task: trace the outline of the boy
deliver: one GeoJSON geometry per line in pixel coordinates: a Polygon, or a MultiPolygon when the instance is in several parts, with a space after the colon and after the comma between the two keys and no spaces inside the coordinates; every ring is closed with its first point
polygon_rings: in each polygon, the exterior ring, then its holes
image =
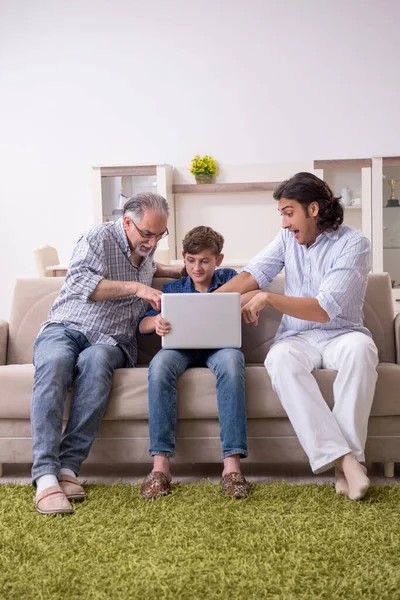
{"type": "MultiPolygon", "coordinates": [[[[250,486],[240,472],[240,458],[247,457],[244,361],[244,357],[240,349],[224,348],[223,349],[183,350],[161,349],[152,360],[149,367],[149,409],[150,455],[154,457],[153,470],[145,479],[141,488],[141,495],[146,498],[156,498],[170,493],[171,470],[169,458],[175,455],[175,441],[177,406],[176,380],[190,366],[206,366],[215,373],[220,424],[220,434],[224,467],[222,475],[222,492],[230,497],[239,498],[247,497],[250,491],[250,486]]],[[[205,293],[212,292],[235,276],[237,272],[232,269],[216,269],[223,261],[222,249],[224,241],[223,236],[209,227],[199,226],[188,232],[183,241],[183,252],[184,262],[188,275],[163,286],[162,293],[205,293]]],[[[139,324],[139,331],[143,334],[156,333],[161,336],[167,335],[170,330],[170,324],[163,319],[159,311],[151,309],[144,316],[139,324]]]]}

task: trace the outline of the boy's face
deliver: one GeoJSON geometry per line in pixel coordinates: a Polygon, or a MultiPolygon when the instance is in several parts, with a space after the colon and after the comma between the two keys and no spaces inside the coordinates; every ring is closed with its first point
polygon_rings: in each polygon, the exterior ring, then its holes
{"type": "Polygon", "coordinates": [[[210,285],[216,267],[220,266],[223,260],[224,256],[223,254],[217,255],[213,254],[210,250],[205,250],[196,254],[188,254],[190,253],[183,254],[184,262],[187,272],[195,285],[197,284],[210,285]]]}

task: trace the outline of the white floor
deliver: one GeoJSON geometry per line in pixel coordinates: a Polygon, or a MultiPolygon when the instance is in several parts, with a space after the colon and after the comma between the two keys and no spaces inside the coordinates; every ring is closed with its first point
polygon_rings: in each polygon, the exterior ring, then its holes
{"type": "MultiPolygon", "coordinates": [[[[248,480],[257,483],[266,483],[280,481],[297,484],[304,483],[334,483],[334,478],[333,470],[315,477],[307,466],[298,465],[294,466],[288,465],[251,465],[247,466],[243,463],[242,471],[248,480]]],[[[103,483],[110,484],[120,482],[135,483],[140,482],[151,469],[150,464],[120,465],[116,466],[106,465],[89,465],[83,465],[81,479],[91,483],[103,483]]],[[[173,465],[173,483],[195,483],[209,478],[214,484],[220,480],[221,468],[219,464],[193,464],[184,465],[173,465]]],[[[0,479],[0,484],[14,482],[25,484],[30,484],[30,465],[12,464],[3,464],[3,475],[0,479]]],[[[395,475],[392,479],[384,476],[382,464],[375,463],[367,465],[372,485],[391,485],[400,483],[400,464],[396,464],[395,475]]]]}

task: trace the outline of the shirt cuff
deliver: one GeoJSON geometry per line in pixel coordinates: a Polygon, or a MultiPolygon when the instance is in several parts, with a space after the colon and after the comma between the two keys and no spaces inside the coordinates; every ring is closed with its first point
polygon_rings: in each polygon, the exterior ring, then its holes
{"type": "Polygon", "coordinates": [[[72,295],[85,301],[89,301],[91,296],[100,282],[105,278],[101,275],[95,274],[89,278],[85,278],[85,282],[79,283],[79,279],[75,278],[75,276],[72,276],[72,288],[70,288],[72,295]],[[78,291],[78,293],[75,292],[78,291]]]}
{"type": "Polygon", "coordinates": [[[247,272],[253,277],[257,284],[260,290],[268,286],[270,282],[266,278],[260,271],[257,271],[251,267],[244,267],[241,272],[247,272]]]}
{"type": "Polygon", "coordinates": [[[331,320],[338,316],[341,312],[341,308],[339,304],[335,301],[331,294],[327,294],[323,292],[319,292],[316,298],[321,307],[328,315],[330,320],[331,320]]]}

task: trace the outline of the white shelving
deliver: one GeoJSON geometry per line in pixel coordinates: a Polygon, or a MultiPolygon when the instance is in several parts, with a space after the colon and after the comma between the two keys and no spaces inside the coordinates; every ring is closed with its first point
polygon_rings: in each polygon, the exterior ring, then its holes
{"type": "Polygon", "coordinates": [[[93,185],[94,225],[107,221],[119,219],[122,211],[118,201],[121,186],[124,195],[128,197],[140,192],[154,192],[162,195],[168,202],[170,209],[170,218],[168,223],[169,235],[160,241],[159,248],[165,258],[176,259],[175,211],[174,196],[172,191],[173,179],[173,168],[169,165],[137,165],[135,166],[112,166],[96,167],[92,168],[93,185]]]}

